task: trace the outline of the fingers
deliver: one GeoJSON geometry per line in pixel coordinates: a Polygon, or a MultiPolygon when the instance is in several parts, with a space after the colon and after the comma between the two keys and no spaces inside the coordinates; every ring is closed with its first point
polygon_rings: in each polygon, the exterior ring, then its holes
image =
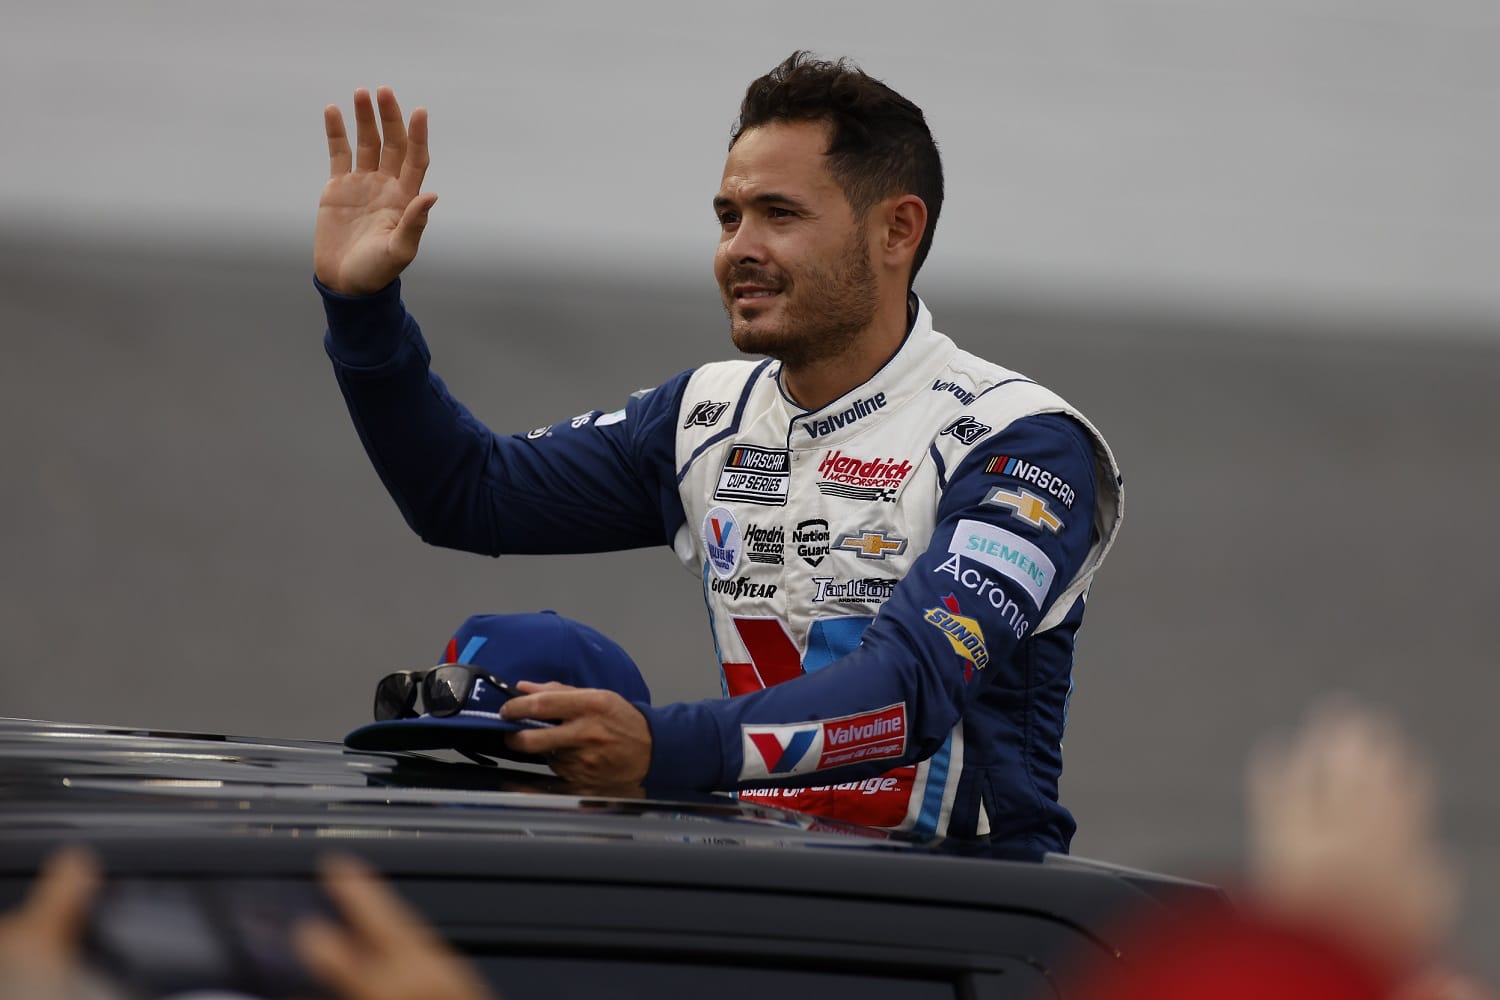
{"type": "Polygon", "coordinates": [[[431,936],[429,928],[404,901],[361,861],[346,855],[329,857],[322,863],[321,878],[324,888],[354,932],[377,948],[396,948],[415,938],[427,938],[431,936]]]}
{"type": "Polygon", "coordinates": [[[399,178],[404,188],[413,192],[419,191],[424,180],[430,161],[428,141],[428,113],[424,107],[413,110],[407,142],[406,154],[400,166],[399,178]]]}
{"type": "Polygon", "coordinates": [[[66,847],[48,858],[23,907],[28,922],[41,940],[54,943],[61,949],[69,950],[76,944],[88,907],[100,883],[100,874],[96,863],[88,852],[79,847],[66,847]]]}
{"type": "Polygon", "coordinates": [[[399,105],[390,87],[379,87],[375,95],[384,139],[380,157],[380,168],[382,172],[394,177],[399,176],[403,169],[407,145],[407,134],[399,105]]]}
{"type": "Polygon", "coordinates": [[[361,88],[355,91],[354,98],[356,129],[356,150],[355,169],[362,172],[373,171],[379,168],[381,142],[374,108],[369,91],[361,88]]]}
{"type": "Polygon", "coordinates": [[[318,980],[332,985],[340,997],[358,997],[364,993],[364,981],[360,951],[349,936],[325,920],[314,919],[303,922],[295,928],[293,940],[299,959],[318,980]]]}
{"type": "Polygon", "coordinates": [[[421,237],[426,227],[430,210],[437,200],[437,195],[429,193],[415,198],[408,204],[391,237],[390,248],[392,256],[403,263],[409,263],[415,256],[418,250],[421,237]]]}
{"type": "Polygon", "coordinates": [[[342,113],[337,105],[331,104],[324,108],[325,131],[327,136],[330,162],[330,177],[336,177],[350,172],[352,165],[352,152],[349,144],[342,113]]]}

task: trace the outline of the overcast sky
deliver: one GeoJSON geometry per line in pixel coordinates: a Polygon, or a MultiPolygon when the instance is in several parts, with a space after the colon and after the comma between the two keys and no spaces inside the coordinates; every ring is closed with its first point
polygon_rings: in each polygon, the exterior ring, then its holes
{"type": "Polygon", "coordinates": [[[405,108],[430,108],[434,159],[427,186],[441,195],[423,251],[435,261],[488,262],[523,255],[555,264],[706,275],[715,231],[710,205],[743,86],[797,47],[850,56],[925,108],[946,159],[949,194],[927,273],[939,279],[1058,294],[1416,311],[1500,324],[1500,3],[1483,0],[1099,0],[922,5],[898,2],[709,4],[670,0],[629,3],[160,2],[6,2],[0,15],[0,74],[8,139],[0,143],[0,221],[153,239],[206,238],[306,247],[326,166],[320,108],[333,100],[348,108],[353,87],[392,84],[405,108]]]}

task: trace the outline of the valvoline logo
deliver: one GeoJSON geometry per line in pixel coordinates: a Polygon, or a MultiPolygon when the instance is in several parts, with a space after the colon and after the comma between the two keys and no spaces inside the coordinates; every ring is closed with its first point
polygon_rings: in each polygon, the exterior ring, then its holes
{"type": "Polygon", "coordinates": [[[742,546],[742,529],[730,511],[722,507],[714,507],[705,516],[702,532],[706,556],[716,575],[723,579],[731,577],[737,568],[742,546]]]}
{"type": "Polygon", "coordinates": [[[743,758],[740,780],[744,781],[807,773],[869,760],[901,756],[906,751],[907,719],[904,703],[897,703],[881,709],[817,722],[775,725],[745,725],[741,727],[743,758]]]}

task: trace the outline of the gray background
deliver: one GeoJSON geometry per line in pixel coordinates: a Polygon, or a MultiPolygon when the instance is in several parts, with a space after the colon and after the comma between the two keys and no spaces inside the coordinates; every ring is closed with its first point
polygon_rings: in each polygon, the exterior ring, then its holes
{"type": "Polygon", "coordinates": [[[742,85],[798,45],[853,55],[927,108],[950,169],[950,200],[921,287],[942,330],[973,351],[1030,374],[1077,401],[1107,433],[1127,472],[1127,526],[1096,587],[1080,649],[1062,795],[1079,818],[1078,853],[1212,877],[1236,863],[1242,846],[1239,768],[1258,734],[1293,722],[1321,692],[1349,689],[1398,713],[1439,765],[1444,826],[1470,885],[1460,948],[1473,965],[1500,980],[1500,839],[1489,765],[1497,758],[1494,585],[1500,302],[1495,106],[1500,15],[1489,2],[1222,2],[940,5],[914,25],[901,4],[769,5],[705,18],[695,4],[427,8],[419,18],[396,5],[6,4],[0,39],[0,83],[10,96],[0,168],[0,715],[333,739],[364,719],[374,675],[431,659],[451,628],[471,611],[553,607],[615,634],[646,668],[658,701],[718,692],[698,585],[667,552],[496,561],[426,548],[407,531],[364,459],[329,374],[308,264],[312,213],[325,170],[318,109],[359,85],[394,84],[406,104],[432,107],[438,209],[405,291],[450,386],[496,429],[517,430],[623,400],[628,391],[730,350],[707,271],[714,232],[708,206],[742,85]]]}

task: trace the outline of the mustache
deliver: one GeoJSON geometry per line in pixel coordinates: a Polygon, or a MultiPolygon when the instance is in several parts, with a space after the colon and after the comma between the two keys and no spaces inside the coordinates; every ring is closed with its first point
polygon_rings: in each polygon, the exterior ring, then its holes
{"type": "Polygon", "coordinates": [[[726,289],[741,284],[750,284],[778,290],[785,285],[785,277],[776,271],[742,266],[736,266],[729,271],[723,284],[726,289]]]}

